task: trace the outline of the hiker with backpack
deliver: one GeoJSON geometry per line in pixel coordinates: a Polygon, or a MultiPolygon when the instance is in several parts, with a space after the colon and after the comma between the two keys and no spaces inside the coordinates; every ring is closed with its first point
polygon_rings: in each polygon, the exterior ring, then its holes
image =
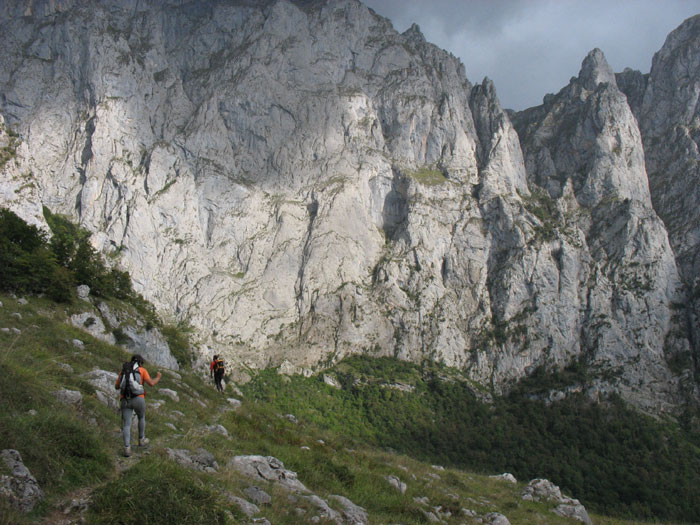
{"type": "Polygon", "coordinates": [[[131,424],[134,411],[138,418],[139,446],[145,446],[149,441],[145,436],[145,394],[144,383],[154,387],[160,380],[162,375],[159,371],[154,380],[143,366],[144,360],[140,355],[134,354],[129,362],[124,363],[115,385],[116,389],[120,390],[120,405],[122,417],[122,431],[124,442],[124,456],[131,457],[131,424]]]}
{"type": "Polygon", "coordinates": [[[217,390],[220,392],[224,391],[222,384],[223,376],[224,378],[225,370],[224,361],[217,355],[215,355],[210,365],[210,376],[214,378],[217,390]]]}

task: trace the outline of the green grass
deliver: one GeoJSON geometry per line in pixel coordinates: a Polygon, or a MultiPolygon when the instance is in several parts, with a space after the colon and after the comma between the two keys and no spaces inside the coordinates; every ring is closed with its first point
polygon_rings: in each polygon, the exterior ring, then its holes
{"type": "Polygon", "coordinates": [[[88,522],[97,525],[111,525],[117,523],[125,525],[135,525],[145,523],[156,525],[170,525],[174,523],[189,525],[201,524],[212,525],[235,523],[227,518],[224,506],[211,482],[204,476],[185,469],[162,457],[149,457],[139,462],[121,476],[102,487],[95,493],[88,517],[88,522]]]}
{"type": "Polygon", "coordinates": [[[411,170],[407,172],[408,176],[412,178],[421,184],[427,186],[435,186],[443,184],[448,181],[447,177],[439,170],[427,168],[420,168],[416,170],[411,170]]]}
{"type": "MultiPolygon", "coordinates": [[[[319,513],[310,501],[296,495],[293,502],[286,491],[258,480],[254,482],[225,467],[234,455],[271,455],[281,460],[311,491],[341,510],[329,496],[339,493],[367,510],[371,523],[427,523],[423,510],[438,506],[454,514],[447,523],[464,523],[458,511],[464,507],[482,514],[501,511],[514,523],[569,523],[551,512],[552,504],[521,501],[522,484],[512,485],[485,476],[504,470],[479,464],[469,472],[459,468],[460,460],[449,454],[448,443],[465,462],[471,452],[482,458],[505,458],[514,451],[488,453],[463,425],[476,425],[473,413],[482,418],[482,442],[504,444],[503,431],[488,414],[502,415],[504,409],[498,404],[490,408],[475,403],[455,371],[433,366],[422,367],[389,359],[350,358],[330,370],[344,387],[335,390],[317,377],[281,377],[273,370],[261,372],[245,387],[242,407],[230,411],[224,397],[236,397],[229,385],[226,396],[217,393],[212,383],[195,370],[181,369],[181,379],[165,371],[158,386],[147,390],[147,434],[152,443],[147,451],[135,447],[135,455],[125,462],[120,457],[119,413],[101,404],[83,375],[95,367],[116,372],[128,355],[123,349],[99,341],[65,322],[82,305],[57,303],[28,295],[26,306],[6,295],[0,295],[0,327],[17,327],[22,333],[0,332],[0,448],[17,448],[47,496],[31,515],[21,516],[0,500],[0,524],[34,523],[59,510],[77,489],[93,494],[87,523],[134,523],[136,518],[151,523],[242,523],[240,511],[228,501],[227,494],[245,498],[243,491],[253,482],[272,496],[272,504],[261,506],[260,514],[277,525],[306,522],[319,513]],[[185,469],[168,460],[164,447],[209,450],[221,466],[216,474],[203,474],[185,469]],[[51,392],[62,387],[83,393],[83,407],[79,412],[55,401],[51,392]],[[394,474],[409,485],[405,494],[398,493],[384,478],[394,474]],[[205,431],[204,426],[222,424],[231,437],[205,431]],[[176,403],[158,392],[163,387],[177,391],[181,400],[176,403]],[[402,392],[387,385],[413,385],[414,393],[402,392]],[[84,349],[76,348],[70,341],[77,338],[84,342],[84,349]],[[283,417],[290,412],[300,420],[296,424],[283,417]],[[449,440],[460,435],[461,449],[449,440]],[[428,498],[428,508],[413,498],[428,498]],[[445,470],[434,469],[431,464],[444,464],[445,470]],[[166,401],[156,411],[155,400],[166,401]]],[[[594,518],[597,523],[624,523],[610,518],[594,518]]],[[[520,435],[524,452],[531,443],[520,435]]],[[[157,367],[145,364],[153,375],[157,367]]],[[[545,476],[543,464],[536,474],[545,476]]],[[[678,450],[670,440],[669,451],[678,450]]]]}
{"type": "MultiPolygon", "coordinates": [[[[541,391],[537,382],[562,386],[567,379],[585,377],[580,370],[567,371],[552,379],[541,374],[527,382],[515,394],[486,405],[477,400],[469,383],[449,378],[452,371],[441,371],[385,359],[353,358],[341,363],[334,372],[344,387],[341,391],[325,385],[319,377],[286,379],[270,371],[261,372],[245,389],[246,396],[276,408],[281,413],[292,412],[302,420],[332,435],[340,435],[352,445],[353,441],[380,448],[388,448],[423,460],[481,472],[510,472],[520,479],[546,477],[560,486],[565,493],[582,500],[588,508],[621,517],[654,518],[693,521],[700,513],[700,441],[696,435],[671,424],[662,424],[629,409],[616,397],[599,404],[590,403],[584,396],[575,396],[549,406],[529,399],[530,393],[541,391]],[[403,392],[390,387],[395,380],[414,385],[414,392],[403,392]]],[[[309,470],[324,471],[317,464],[309,470]]],[[[334,479],[332,473],[325,472],[326,477],[334,479]]]]}

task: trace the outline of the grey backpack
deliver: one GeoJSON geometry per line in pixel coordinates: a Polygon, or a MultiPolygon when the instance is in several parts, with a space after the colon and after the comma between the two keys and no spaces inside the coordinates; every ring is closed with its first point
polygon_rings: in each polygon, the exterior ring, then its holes
{"type": "Polygon", "coordinates": [[[119,386],[122,396],[127,400],[145,393],[143,385],[141,384],[142,380],[139,370],[138,362],[133,361],[124,363],[122,368],[121,381],[119,386]]]}

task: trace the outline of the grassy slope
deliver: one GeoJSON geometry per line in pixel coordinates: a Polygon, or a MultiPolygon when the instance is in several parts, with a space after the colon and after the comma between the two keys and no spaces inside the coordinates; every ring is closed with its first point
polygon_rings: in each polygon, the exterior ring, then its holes
{"type": "MultiPolygon", "coordinates": [[[[463,506],[479,513],[502,512],[514,523],[572,523],[549,512],[553,505],[521,501],[522,484],[513,485],[457,469],[436,470],[432,465],[393,452],[371,447],[326,423],[333,420],[331,413],[313,415],[309,407],[297,406],[300,422],[296,424],[281,416],[273,401],[253,401],[251,394],[237,411],[227,410],[229,404],[197,372],[182,372],[182,380],[165,371],[162,382],[148,394],[149,403],[159,399],[166,401],[160,408],[147,410],[147,433],[152,442],[147,449],[138,449],[131,459],[120,458],[119,414],[98,402],[93,388],[80,374],[96,367],[116,372],[128,355],[118,347],[105,344],[66,324],[67,314],[80,310],[80,305],[58,306],[48,300],[28,297],[29,304],[21,305],[8,295],[0,295],[0,328],[18,328],[22,333],[0,331],[0,449],[15,447],[46,493],[46,498],[30,515],[19,515],[0,500],[0,523],[53,523],[72,496],[92,494],[88,523],[228,523],[247,522],[236,508],[226,501],[224,491],[241,497],[250,481],[225,468],[228,459],[239,454],[275,455],[316,494],[324,498],[332,494],[342,494],[368,511],[371,523],[426,523],[425,517],[414,497],[428,497],[431,507],[439,506],[454,513],[448,523],[470,523],[458,513],[463,506]],[[164,447],[191,449],[202,447],[213,453],[221,467],[216,475],[196,474],[167,460],[164,447]],[[81,412],[57,403],[50,392],[61,388],[80,390],[84,396],[81,412]],[[392,474],[407,482],[408,490],[403,495],[388,485],[383,476],[392,474]],[[223,424],[231,438],[205,431],[204,425],[223,424]],[[158,393],[159,388],[171,388],[181,395],[177,403],[158,393]],[[75,338],[86,342],[81,350],[70,342],[75,338]],[[74,371],[67,371],[59,365],[68,363],[74,371]],[[166,422],[175,425],[177,432],[167,427],[166,422]]],[[[300,523],[315,514],[312,506],[304,500],[291,501],[278,487],[262,487],[274,497],[271,505],[262,507],[261,514],[276,525],[300,523]],[[307,511],[303,519],[296,513],[299,507],[307,511]]],[[[633,523],[593,516],[595,523],[633,523]]],[[[153,375],[158,369],[147,365],[153,375]]]]}

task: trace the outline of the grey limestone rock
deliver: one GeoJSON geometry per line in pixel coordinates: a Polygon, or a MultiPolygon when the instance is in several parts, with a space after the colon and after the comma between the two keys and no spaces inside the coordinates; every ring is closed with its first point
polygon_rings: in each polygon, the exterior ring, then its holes
{"type": "Polygon", "coordinates": [[[172,354],[165,338],[158,328],[150,325],[139,318],[127,313],[118,311],[109,307],[106,303],[100,302],[97,307],[101,315],[113,329],[118,328],[120,332],[119,344],[126,347],[131,353],[143,355],[146,362],[172,370],[179,370],[179,365],[172,354]]]}
{"type": "Polygon", "coordinates": [[[623,72],[615,75],[616,83],[621,91],[626,95],[628,104],[634,115],[638,116],[640,110],[643,102],[644,94],[646,90],[648,82],[648,74],[643,74],[639,71],[625,68],[623,72]]]}
{"type": "Polygon", "coordinates": [[[308,501],[317,508],[320,513],[319,517],[324,520],[328,520],[337,523],[343,523],[340,513],[331,508],[325,500],[314,494],[309,494],[302,497],[308,501]]]}
{"type": "Polygon", "coordinates": [[[11,474],[7,475],[0,475],[0,496],[8,500],[12,506],[23,512],[30,512],[38,502],[43,499],[44,495],[35,478],[23,463],[19,451],[12,449],[5,449],[0,452],[0,457],[11,474]]]}
{"type": "Polygon", "coordinates": [[[516,484],[517,480],[512,474],[508,473],[502,473],[504,474],[489,476],[489,477],[494,479],[498,479],[511,483],[516,484]]]}
{"type": "MultiPolygon", "coordinates": [[[[642,104],[636,113],[642,133],[652,201],[655,209],[664,222],[680,273],[688,292],[686,315],[694,331],[694,340],[698,342],[700,335],[700,215],[700,136],[698,132],[700,119],[700,14],[688,19],[669,34],[663,46],[654,56],[642,104]]],[[[700,349],[695,345],[695,349],[675,349],[670,358],[683,362],[695,362],[700,349]]],[[[698,398],[697,386],[686,380],[687,387],[694,388],[698,398]]]]}
{"type": "Polygon", "coordinates": [[[407,487],[406,483],[402,482],[397,476],[391,475],[387,475],[389,476],[385,476],[386,481],[392,486],[397,489],[400,493],[405,494],[407,487]]]}
{"type": "Polygon", "coordinates": [[[441,523],[441,520],[433,512],[422,509],[421,510],[422,514],[424,515],[426,520],[430,523],[441,523]]]}
{"type": "Polygon", "coordinates": [[[230,437],[228,432],[224,426],[220,424],[215,424],[213,425],[205,425],[205,430],[210,433],[217,433],[224,436],[225,437],[230,437]]]}
{"type": "Polygon", "coordinates": [[[524,489],[522,495],[522,500],[537,501],[551,501],[559,504],[552,512],[562,516],[571,518],[584,523],[591,525],[592,523],[583,505],[577,500],[562,495],[558,486],[545,479],[534,479],[524,489]]]}
{"type": "Polygon", "coordinates": [[[94,337],[110,344],[115,344],[116,341],[114,335],[106,330],[104,323],[98,314],[88,312],[84,312],[79,314],[75,314],[70,317],[70,321],[72,325],[89,333],[94,337]]]}
{"type": "MultiPolygon", "coordinates": [[[[0,7],[0,47],[0,139],[9,143],[8,127],[17,131],[14,159],[0,168],[0,202],[46,231],[41,206],[69,216],[91,232],[93,246],[133,277],[133,287],[169,319],[191,322],[201,354],[218,347],[238,379],[247,367],[277,366],[283,372],[310,374],[322,364],[360,351],[418,362],[429,356],[500,392],[539,367],[557,369],[585,356],[591,364],[597,393],[616,393],[649,412],[675,412],[693,376],[692,364],[672,370],[668,363],[693,363],[689,334],[671,306],[689,302],[682,285],[692,288],[698,267],[697,161],[697,19],[691,19],[673,33],[655,59],[649,79],[628,72],[616,78],[600,50],[590,52],[576,78],[540,106],[514,115],[502,110],[492,81],[472,85],[458,59],[426,41],[416,25],[400,35],[386,20],[355,0],[332,0],[307,6],[297,2],[198,2],[196,9],[184,9],[178,1],[133,3],[36,0],[24,8],[16,0],[0,7]],[[662,188],[666,171],[672,182],[662,188]]],[[[175,368],[154,332],[140,329],[121,329],[148,361],[175,368]]],[[[688,313],[697,332],[698,306],[688,313]]]]}
{"type": "Polygon", "coordinates": [[[86,285],[79,285],[76,289],[79,300],[80,299],[84,301],[89,301],[90,288],[86,285]]]}
{"type": "Polygon", "coordinates": [[[177,392],[171,389],[165,388],[159,388],[158,390],[159,394],[167,396],[167,397],[176,402],[179,402],[180,400],[177,392]]]}
{"type": "Polygon", "coordinates": [[[80,409],[82,406],[82,396],[81,392],[72,390],[65,389],[61,389],[53,392],[52,393],[57,400],[65,405],[80,409]]]}
{"type": "Polygon", "coordinates": [[[240,408],[242,404],[243,403],[239,400],[234,398],[227,398],[227,402],[230,406],[230,408],[235,409],[233,410],[240,408]]]}
{"type": "Polygon", "coordinates": [[[328,498],[336,501],[341,505],[344,522],[350,525],[368,525],[369,521],[367,513],[365,509],[357,505],[347,498],[340,495],[332,495],[328,498]]]}
{"type": "Polygon", "coordinates": [[[271,503],[272,499],[266,492],[259,487],[251,485],[244,490],[244,494],[255,503],[258,505],[265,505],[271,503]]]}
{"type": "Polygon", "coordinates": [[[495,525],[510,525],[510,522],[507,517],[499,513],[494,512],[484,515],[483,522],[488,524],[495,525]]]}
{"type": "Polygon", "coordinates": [[[570,503],[562,503],[552,510],[555,514],[582,522],[589,525],[593,523],[586,511],[584,506],[579,503],[577,499],[570,503]]]}
{"type": "Polygon", "coordinates": [[[232,495],[228,495],[228,500],[232,503],[236,505],[244,514],[250,518],[261,512],[258,506],[242,498],[232,495]]]}
{"type": "Polygon", "coordinates": [[[115,394],[115,385],[118,378],[118,374],[111,371],[102,370],[98,368],[94,369],[81,375],[86,378],[89,383],[97,389],[109,394],[115,394]]]}
{"type": "Polygon", "coordinates": [[[259,479],[277,484],[289,490],[296,492],[309,492],[306,488],[297,478],[297,474],[284,468],[284,464],[276,458],[269,456],[247,455],[249,456],[235,456],[228,462],[228,467],[254,479],[259,479]]]}
{"type": "MultiPolygon", "coordinates": [[[[541,237],[537,267],[532,274],[539,292],[530,339],[536,332],[547,337],[561,352],[554,360],[567,360],[567,355],[586,355],[600,375],[607,370],[619,379],[610,382],[601,378],[596,385],[604,391],[610,386],[638,407],[650,412],[673,410],[681,398],[680,377],[672,372],[667,361],[666,352],[687,351],[689,345],[688,334],[678,327],[679,320],[673,313],[674,305],[683,302],[682,284],[664,225],[652,207],[644,161],[644,151],[639,127],[601,52],[594,49],[584,61],[580,74],[546,104],[515,115],[515,125],[520,135],[531,187],[542,189],[535,200],[550,207],[553,214],[549,221],[555,230],[541,237]],[[542,330],[546,312],[549,326],[567,326],[579,335],[572,340],[561,331],[542,330]],[[574,345],[566,349],[559,344],[567,339],[574,345]],[[649,317],[642,319],[639,312],[648,312],[649,317]]],[[[544,216],[531,202],[525,204],[540,221],[544,216]]]]}
{"type": "Polygon", "coordinates": [[[342,387],[336,378],[330,375],[324,373],[323,378],[324,383],[334,388],[339,389],[342,387]]]}
{"type": "Polygon", "coordinates": [[[118,377],[118,373],[97,369],[95,369],[82,375],[95,389],[95,395],[100,402],[110,407],[115,409],[119,408],[119,397],[115,387],[118,377]]]}
{"type": "Polygon", "coordinates": [[[194,470],[198,470],[209,473],[213,473],[219,470],[219,466],[212,454],[204,449],[198,449],[194,453],[185,449],[175,449],[165,448],[169,458],[183,466],[194,470]]]}

